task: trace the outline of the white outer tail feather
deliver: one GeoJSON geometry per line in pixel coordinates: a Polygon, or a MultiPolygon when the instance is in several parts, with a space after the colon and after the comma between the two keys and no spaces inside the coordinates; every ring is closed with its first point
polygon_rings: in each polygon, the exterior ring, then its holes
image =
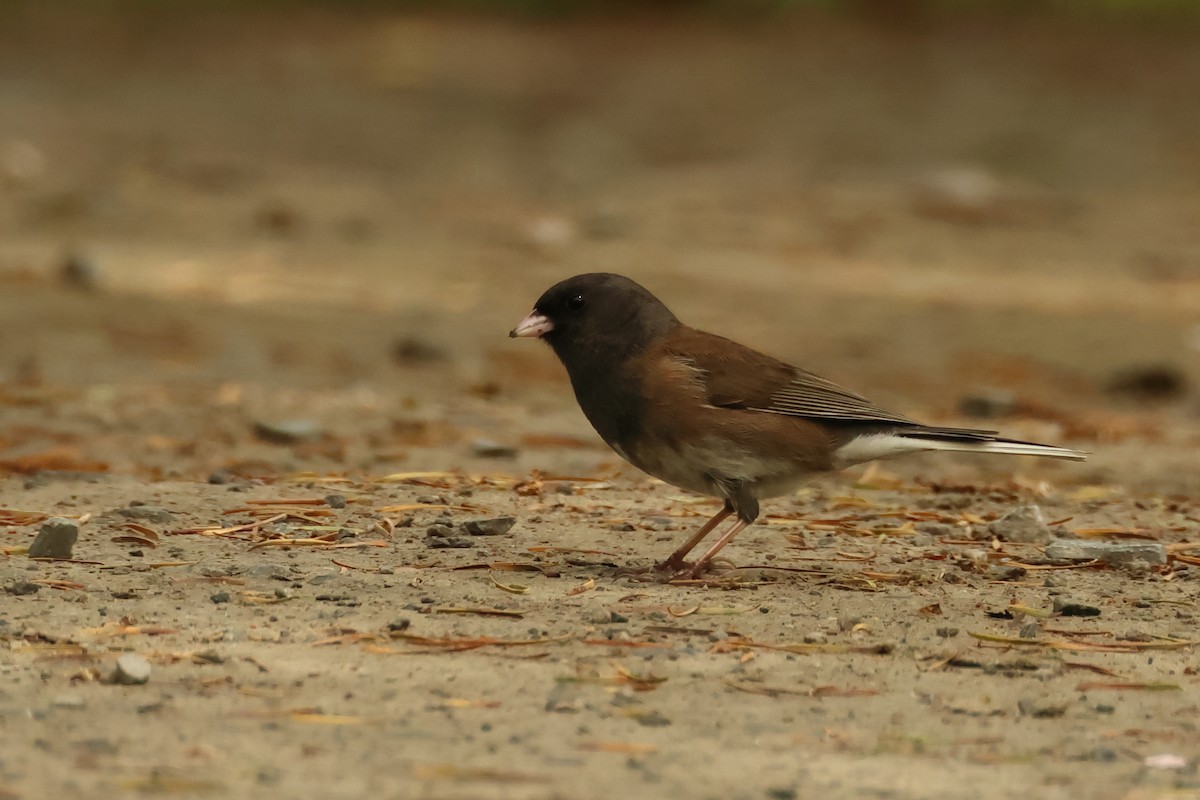
{"type": "Polygon", "coordinates": [[[911,437],[893,433],[859,435],[834,452],[838,468],[878,459],[925,451],[936,451],[1035,456],[1080,461],[1086,460],[1087,454],[1080,451],[1049,445],[1001,440],[993,441],[981,441],[911,437]]]}
{"type": "Polygon", "coordinates": [[[1080,461],[1087,460],[1087,454],[1083,452],[1061,447],[1031,443],[1000,441],[973,442],[967,441],[919,440],[909,440],[924,446],[919,449],[928,450],[988,453],[993,454],[1035,456],[1080,461]]]}

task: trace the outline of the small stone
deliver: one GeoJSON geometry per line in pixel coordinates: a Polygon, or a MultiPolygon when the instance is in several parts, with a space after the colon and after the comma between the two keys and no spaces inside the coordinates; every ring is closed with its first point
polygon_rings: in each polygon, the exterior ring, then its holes
{"type": "Polygon", "coordinates": [[[1185,395],[1188,389],[1188,382],[1185,373],[1176,366],[1162,364],[1128,367],[1114,375],[1107,388],[1110,392],[1126,396],[1131,399],[1142,401],[1160,401],[1177,399],[1185,395]]]}
{"type": "Polygon", "coordinates": [[[609,622],[616,624],[626,624],[629,622],[629,618],[614,611],[610,611],[609,622]]]}
{"type": "Polygon", "coordinates": [[[601,607],[591,607],[584,609],[582,616],[584,621],[588,623],[601,625],[612,623],[612,612],[608,609],[601,607]]]}
{"type": "Polygon", "coordinates": [[[1167,561],[1167,553],[1164,545],[1157,543],[1135,542],[1117,542],[1063,539],[1055,539],[1045,546],[1044,553],[1047,559],[1081,561],[1098,560],[1112,566],[1121,566],[1139,560],[1143,561],[1150,565],[1164,565],[1167,561]]]}
{"type": "Polygon", "coordinates": [[[427,364],[439,362],[447,360],[448,354],[444,349],[429,341],[412,336],[406,336],[396,341],[392,347],[392,357],[398,363],[406,365],[427,364]]]}
{"type": "Polygon", "coordinates": [[[943,638],[952,638],[958,635],[960,631],[960,629],[956,627],[938,627],[935,632],[938,637],[943,638]]]}
{"type": "Polygon", "coordinates": [[[118,658],[116,667],[110,679],[114,683],[125,685],[140,685],[148,682],[151,674],[151,664],[142,656],[135,653],[125,653],[118,658]]]}
{"type": "Polygon", "coordinates": [[[544,710],[548,712],[567,713],[577,713],[582,710],[584,703],[581,690],[578,684],[563,682],[555,685],[551,690],[544,705],[544,710]]]}
{"type": "Polygon", "coordinates": [[[1040,507],[1033,504],[1016,507],[988,526],[989,533],[1004,541],[1023,543],[1045,544],[1051,540],[1052,535],[1040,507]]]}
{"type": "Polygon", "coordinates": [[[1041,628],[1038,622],[1029,622],[1024,624],[1023,624],[1019,630],[1019,637],[1023,639],[1035,639],[1041,634],[1041,628]]]}
{"type": "Polygon", "coordinates": [[[466,532],[475,536],[490,536],[506,534],[515,524],[515,517],[497,517],[497,518],[469,520],[464,522],[463,527],[466,532]]]}
{"type": "Polygon", "coordinates": [[[213,594],[210,597],[211,602],[215,604],[220,604],[229,603],[231,600],[230,592],[222,591],[213,594]]]}
{"type": "Polygon", "coordinates": [[[330,494],[324,498],[324,501],[328,507],[336,509],[344,509],[347,505],[347,499],[344,495],[338,494],[330,494]]]}
{"type": "Polygon", "coordinates": [[[411,625],[411,621],[407,618],[402,617],[393,620],[387,624],[388,630],[392,632],[400,632],[408,630],[411,625]]]}
{"type": "Polygon", "coordinates": [[[319,438],[323,432],[320,426],[312,420],[300,419],[275,422],[256,422],[253,429],[256,436],[264,441],[275,444],[294,444],[319,438]]]}
{"type": "Polygon", "coordinates": [[[914,208],[921,216],[957,224],[978,224],[995,220],[1003,216],[1005,193],[999,180],[988,171],[972,165],[958,165],[935,170],[925,175],[916,189],[914,200],[914,208]]]}
{"type": "Polygon", "coordinates": [[[246,570],[246,575],[258,578],[267,578],[275,580],[291,580],[291,575],[285,567],[277,564],[260,564],[252,566],[246,570]]]}
{"type": "Polygon", "coordinates": [[[799,796],[796,789],[789,787],[777,787],[773,788],[768,788],[765,793],[770,800],[796,800],[799,796]]]}
{"type": "Polygon", "coordinates": [[[231,483],[235,478],[234,474],[228,470],[224,469],[220,469],[215,471],[208,476],[207,482],[212,485],[223,485],[231,483]]]}
{"type": "Polygon", "coordinates": [[[1083,760],[1101,762],[1106,763],[1116,761],[1118,757],[1118,753],[1111,748],[1097,747],[1089,751],[1083,755],[1083,760]]]}
{"type": "Polygon", "coordinates": [[[1073,599],[1061,597],[1055,599],[1053,605],[1053,610],[1063,616],[1078,617],[1089,617],[1101,615],[1101,610],[1097,607],[1083,603],[1073,599]]]}
{"type": "Polygon", "coordinates": [[[193,654],[192,659],[194,663],[201,664],[214,664],[218,665],[224,663],[228,659],[213,649],[208,649],[193,654]]]}
{"type": "Polygon", "coordinates": [[[18,580],[6,586],[5,591],[10,594],[17,596],[23,596],[35,594],[39,591],[41,585],[27,581],[22,581],[18,580]]]}
{"type": "Polygon", "coordinates": [[[635,721],[641,725],[647,727],[663,727],[671,725],[672,721],[657,710],[653,710],[648,713],[635,715],[635,721]]]}
{"type": "Polygon", "coordinates": [[[80,710],[86,708],[86,702],[83,696],[75,694],[61,694],[56,696],[52,701],[52,705],[56,708],[80,710]]]}
{"type": "Polygon", "coordinates": [[[29,547],[28,555],[31,558],[71,559],[74,546],[78,538],[79,526],[77,522],[62,518],[54,517],[46,520],[41,526],[39,532],[29,547]]]}
{"type": "Polygon", "coordinates": [[[635,531],[637,528],[633,523],[629,522],[623,523],[615,523],[610,526],[610,530],[621,532],[628,532],[635,531]]]}
{"type": "Polygon", "coordinates": [[[467,549],[475,546],[471,540],[465,537],[446,536],[430,534],[426,539],[426,546],[435,549],[467,549]]]}
{"type": "Polygon", "coordinates": [[[170,524],[174,519],[174,515],[167,509],[157,506],[132,504],[128,507],[117,509],[117,513],[125,518],[143,520],[160,524],[170,524]]]}
{"type": "Polygon", "coordinates": [[[509,459],[516,458],[519,451],[515,446],[507,445],[489,440],[482,439],[471,442],[471,448],[473,453],[478,456],[488,458],[500,458],[509,459]]]}
{"type": "Polygon", "coordinates": [[[68,287],[86,292],[95,292],[99,287],[100,281],[99,277],[100,272],[94,261],[86,255],[81,253],[71,253],[64,260],[59,271],[59,277],[62,283],[68,287]]]}
{"type": "Polygon", "coordinates": [[[959,410],[965,416],[977,418],[993,418],[1011,415],[1016,410],[1017,402],[1016,394],[1008,389],[982,389],[974,393],[959,398],[959,410]]]}
{"type": "Polygon", "coordinates": [[[1006,567],[1000,566],[996,566],[988,569],[988,577],[993,580],[1006,581],[1019,581],[1025,578],[1027,574],[1027,569],[1017,566],[1010,566],[1006,567]]]}
{"type": "Polygon", "coordinates": [[[1117,639],[1127,641],[1143,643],[1153,641],[1153,637],[1144,632],[1136,630],[1130,630],[1116,637],[1117,639]]]}
{"type": "Polygon", "coordinates": [[[825,633],[818,631],[814,631],[804,635],[802,641],[807,644],[825,644],[827,641],[827,637],[825,633]]]}
{"type": "Polygon", "coordinates": [[[843,614],[838,616],[838,627],[840,631],[845,632],[851,631],[855,626],[861,622],[861,617],[847,614],[843,614]]]}
{"type": "Polygon", "coordinates": [[[1018,702],[1018,709],[1021,715],[1036,718],[1058,718],[1065,714],[1067,707],[1066,705],[1059,705],[1047,704],[1043,702],[1024,699],[1018,702]]]}

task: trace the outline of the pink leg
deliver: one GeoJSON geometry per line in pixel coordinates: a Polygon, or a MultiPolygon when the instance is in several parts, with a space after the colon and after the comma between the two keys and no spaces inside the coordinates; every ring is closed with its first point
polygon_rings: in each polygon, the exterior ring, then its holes
{"type": "Polygon", "coordinates": [[[686,556],[719,524],[733,512],[729,507],[725,506],[697,531],[694,535],[675,551],[663,562],[657,565],[656,569],[672,573],[677,572],[683,568],[686,556]]]}
{"type": "Polygon", "coordinates": [[[701,558],[697,560],[689,574],[693,577],[699,576],[720,550],[725,546],[742,530],[751,523],[745,520],[738,519],[732,527],[717,540],[701,558]]]}

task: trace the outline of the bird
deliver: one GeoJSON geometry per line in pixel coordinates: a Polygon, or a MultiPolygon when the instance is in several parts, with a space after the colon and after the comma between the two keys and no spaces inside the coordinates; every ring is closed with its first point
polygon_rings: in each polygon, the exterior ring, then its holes
{"type": "Polygon", "coordinates": [[[701,578],[719,552],[760,515],[760,501],[793,493],[811,476],[878,459],[925,451],[944,451],[1033,456],[1082,461],[1087,453],[1062,447],[1001,437],[997,431],[931,426],[887,410],[829,380],[731,340],[684,325],[655,295],[628,277],[612,273],[587,273],[561,280],[542,294],[529,314],[508,335],[514,338],[538,338],[548,344],[564,367],[581,410],[604,442],[628,463],[666,483],[724,501],[721,509],[654,569],[670,578],[701,578]],[[731,515],[734,522],[690,565],[685,558],[731,515]]]}

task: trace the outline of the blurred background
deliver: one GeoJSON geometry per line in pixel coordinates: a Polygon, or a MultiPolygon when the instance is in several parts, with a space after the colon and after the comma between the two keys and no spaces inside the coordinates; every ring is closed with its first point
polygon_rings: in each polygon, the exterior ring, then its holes
{"type": "Polygon", "coordinates": [[[1200,7],[1196,2],[838,2],[738,2],[187,3],[129,2],[0,3],[0,472],[111,470],[154,477],[263,476],[298,470],[382,473],[402,469],[603,471],[614,463],[579,414],[548,349],[504,338],[547,285],[579,271],[621,271],[649,287],[688,322],[757,346],[927,421],[988,427],[1095,451],[1089,466],[941,460],[887,465],[904,476],[1027,476],[1081,485],[1108,481],[1159,494],[1200,490],[1195,454],[1200,435],[1200,7]]]}

